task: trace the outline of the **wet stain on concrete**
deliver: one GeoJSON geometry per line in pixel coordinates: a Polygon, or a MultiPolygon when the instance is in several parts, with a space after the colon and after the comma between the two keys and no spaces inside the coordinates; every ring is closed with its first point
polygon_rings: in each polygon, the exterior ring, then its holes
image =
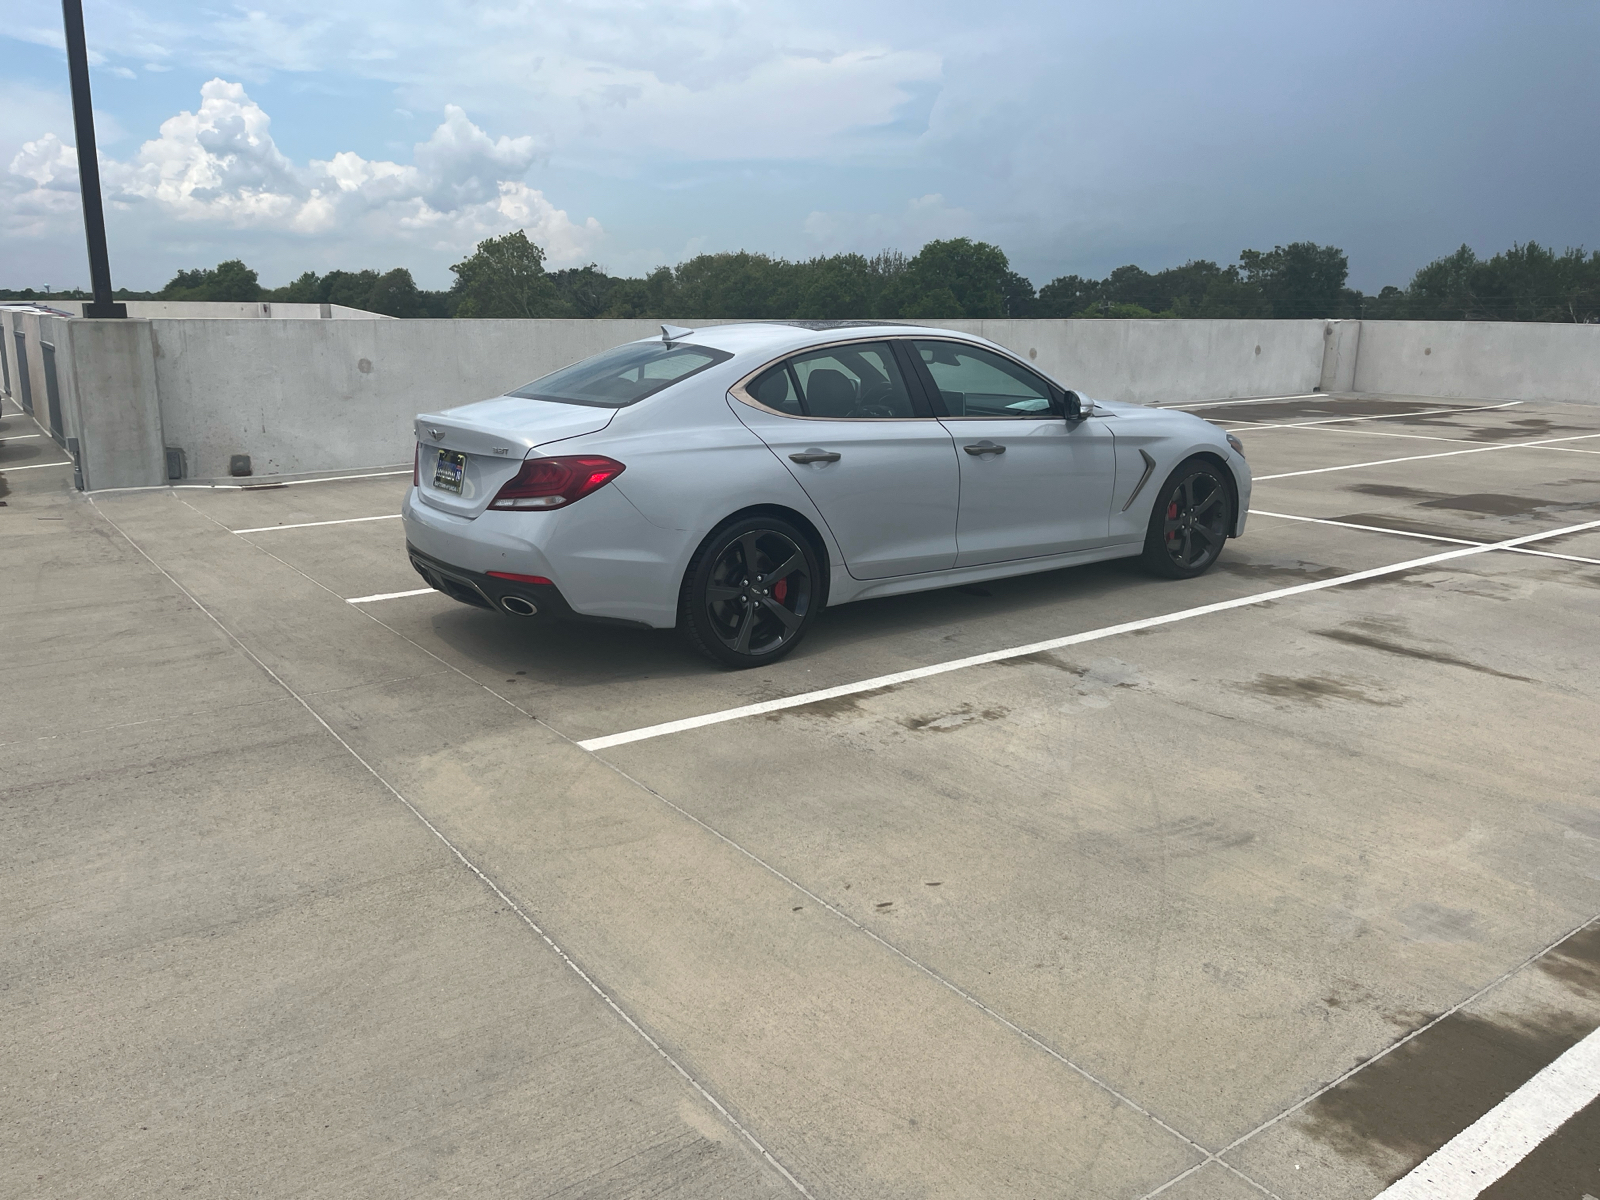
{"type": "Polygon", "coordinates": [[[1003,706],[976,710],[969,704],[963,704],[958,709],[945,713],[903,718],[901,722],[906,728],[914,732],[946,733],[982,721],[992,721],[1004,718],[1010,711],[1003,706]]]}
{"type": "MultiPolygon", "coordinates": [[[[1469,541],[1483,541],[1480,530],[1468,530],[1416,521],[1389,513],[1352,513],[1330,519],[1352,524],[1356,524],[1403,533],[1413,533],[1469,541]]],[[[1449,545],[1441,543],[1435,548],[1441,551],[1451,549],[1449,545]]]]}
{"type": "Polygon", "coordinates": [[[1443,651],[1405,645],[1383,637],[1350,629],[1313,630],[1317,636],[1398,656],[1449,665],[1500,678],[1522,682],[1536,682],[1529,677],[1506,672],[1443,651]]]}
{"type": "Polygon", "coordinates": [[[1437,499],[1447,494],[1439,492],[1399,485],[1359,483],[1348,486],[1344,490],[1350,492],[1387,498],[1410,499],[1437,499]]]}
{"type": "Polygon", "coordinates": [[[1440,498],[1421,502],[1418,507],[1435,508],[1505,517],[1527,516],[1543,511],[1565,511],[1600,507],[1600,502],[1570,502],[1495,493],[1475,493],[1440,498]]]}
{"type": "Polygon", "coordinates": [[[1590,1032],[1574,1018],[1559,1016],[1540,1021],[1498,1022],[1467,1013],[1454,1013],[1309,1104],[1295,1122],[1302,1131],[1345,1157],[1365,1162],[1394,1180],[1402,1176],[1590,1032]]]}
{"type": "Polygon", "coordinates": [[[1345,572],[1340,569],[1299,561],[1292,564],[1281,564],[1244,561],[1232,558],[1222,558],[1216,564],[1215,569],[1238,578],[1279,581],[1286,580],[1300,582],[1333,578],[1345,572]]]}
{"type": "Polygon", "coordinates": [[[995,665],[1011,667],[1016,666],[1042,666],[1080,677],[1084,674],[1084,668],[1068,663],[1049,650],[996,661],[995,665]]]}
{"type": "Polygon", "coordinates": [[[10,494],[10,489],[9,485],[3,473],[0,473],[0,499],[10,494]]]}
{"type": "Polygon", "coordinates": [[[766,714],[767,721],[779,721],[787,716],[796,715],[818,716],[828,718],[833,718],[856,715],[862,712],[861,702],[867,699],[897,691],[900,685],[890,685],[847,695],[819,700],[766,714]]]}
{"type": "Polygon", "coordinates": [[[1325,700],[1336,699],[1349,700],[1376,706],[1396,706],[1402,702],[1376,695],[1352,681],[1325,675],[1297,677],[1259,673],[1253,680],[1237,687],[1276,699],[1289,699],[1320,706],[1325,700]]]}
{"type": "Polygon", "coordinates": [[[1594,924],[1576,934],[1554,950],[1537,961],[1537,965],[1542,972],[1560,981],[1579,994],[1592,999],[1600,999],[1600,924],[1594,924]]]}
{"type": "Polygon", "coordinates": [[[1537,418],[1473,428],[1466,430],[1466,436],[1472,440],[1484,442],[1498,442],[1527,439],[1532,440],[1569,433],[1580,434],[1595,431],[1579,426],[1569,426],[1541,418],[1537,418]]]}

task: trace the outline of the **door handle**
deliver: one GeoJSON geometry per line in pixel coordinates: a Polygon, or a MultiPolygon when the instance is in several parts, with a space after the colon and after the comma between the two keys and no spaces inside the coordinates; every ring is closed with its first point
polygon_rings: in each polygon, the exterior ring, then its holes
{"type": "Polygon", "coordinates": [[[789,455],[790,460],[801,464],[821,462],[829,463],[839,461],[841,457],[840,453],[827,451],[820,448],[808,448],[806,451],[789,455]]]}
{"type": "Polygon", "coordinates": [[[965,452],[971,455],[1002,454],[1006,452],[1006,447],[986,439],[977,443],[964,446],[965,452]]]}

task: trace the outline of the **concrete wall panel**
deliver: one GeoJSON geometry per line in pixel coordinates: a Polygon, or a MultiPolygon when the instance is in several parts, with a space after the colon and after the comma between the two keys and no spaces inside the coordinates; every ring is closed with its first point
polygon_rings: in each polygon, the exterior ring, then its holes
{"type": "Polygon", "coordinates": [[[1364,321],[1353,388],[1359,391],[1447,398],[1516,399],[1600,403],[1600,325],[1551,324],[1527,322],[1414,322],[1364,321]]]}
{"type": "Polygon", "coordinates": [[[58,361],[72,366],[62,379],[69,435],[79,439],[79,460],[85,489],[161,486],[167,479],[150,321],[137,320],[55,320],[63,336],[58,345],[58,361]]]}

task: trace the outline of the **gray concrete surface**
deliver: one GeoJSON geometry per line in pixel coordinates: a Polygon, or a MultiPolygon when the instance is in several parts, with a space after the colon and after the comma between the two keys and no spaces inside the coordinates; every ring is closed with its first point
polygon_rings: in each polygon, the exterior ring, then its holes
{"type": "MultiPolygon", "coordinates": [[[[1600,416],[1591,408],[1344,395],[1204,410],[1246,440],[1259,482],[1248,532],[1202,580],[1161,583],[1116,563],[829,611],[800,652],[765,670],[730,675],[690,657],[670,633],[524,624],[431,594],[351,606],[346,599],[415,588],[396,520],[276,529],[394,512],[405,477],[269,488],[74,495],[68,468],[27,469],[53,450],[9,404],[0,420],[0,627],[4,941],[0,1190],[25,1196],[309,1195],[1015,1197],[1370,1198],[1600,1022],[1600,802],[1594,748],[1600,531],[1473,557],[590,754],[577,740],[1409,560],[1443,549],[1600,520],[1600,416]]],[[[1576,1127],[1523,1173],[1553,1200],[1600,1155],[1576,1127]]]]}

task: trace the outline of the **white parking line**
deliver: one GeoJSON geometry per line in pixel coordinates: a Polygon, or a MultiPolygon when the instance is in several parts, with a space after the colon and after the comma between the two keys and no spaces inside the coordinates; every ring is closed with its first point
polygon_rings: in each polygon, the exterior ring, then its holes
{"type": "Polygon", "coordinates": [[[345,601],[350,604],[362,604],[385,600],[431,594],[437,594],[432,587],[412,590],[381,594],[377,594],[355,598],[349,598],[345,601]]]}
{"type": "Polygon", "coordinates": [[[1472,1200],[1509,1172],[1562,1125],[1600,1095],[1600,1031],[1596,1029],[1406,1175],[1379,1194],[1378,1200],[1472,1200]]]}
{"type": "MultiPolygon", "coordinates": [[[[241,484],[212,483],[204,484],[166,484],[167,490],[261,490],[322,483],[387,477],[411,474],[414,468],[408,466],[402,469],[378,471],[336,476],[289,480],[278,480],[265,476],[260,482],[241,484]]],[[[93,489],[90,494],[96,495],[135,491],[148,492],[154,489],[146,486],[93,489]]]]}
{"type": "Polygon", "coordinates": [[[1245,405],[1300,399],[1312,399],[1332,401],[1336,398],[1330,394],[1317,392],[1293,395],[1221,400],[1169,405],[1156,405],[1157,408],[1183,410],[1199,408],[1245,405]]]}
{"type": "Polygon", "coordinates": [[[578,747],[593,752],[639,741],[854,694],[858,694],[958,670],[1090,642],[1220,612],[1407,571],[1417,568],[1600,527],[1599,520],[1491,543],[1465,547],[1420,558],[1197,607],[1030,644],[949,661],[792,696],[653,725],[577,742],[578,747]]]}
{"type": "MultiPolygon", "coordinates": [[[[1487,544],[1480,541],[1429,534],[1406,530],[1327,519],[1249,509],[1251,515],[1332,526],[1450,544],[1482,546],[1487,544]]],[[[1506,552],[1596,565],[1600,565],[1600,559],[1530,549],[1525,547],[1506,547],[1506,552]]]]}
{"type": "Polygon", "coordinates": [[[0,434],[0,442],[20,440],[36,439],[44,435],[36,433],[37,434],[24,434],[20,435],[10,434],[0,434]]]}
{"type": "Polygon", "coordinates": [[[33,464],[25,466],[6,466],[0,465],[0,473],[37,469],[48,467],[68,465],[73,465],[72,460],[63,460],[65,461],[37,464],[33,464]]]}
{"type": "Polygon", "coordinates": [[[1267,475],[1254,476],[1255,483],[1273,480],[1431,459],[1514,449],[1550,446],[1555,443],[1590,439],[1600,437],[1600,432],[1559,438],[1513,443],[1505,443],[1462,450],[1410,456],[1267,475]]]}
{"type": "Polygon", "coordinates": [[[244,534],[283,530],[337,525],[396,519],[400,519],[400,513],[366,517],[301,523],[249,528],[229,531],[236,534],[244,534]]]}
{"type": "Polygon", "coordinates": [[[1455,408],[1442,408],[1412,412],[1379,414],[1294,422],[1260,423],[1247,422],[1234,430],[1261,430],[1310,427],[1366,421],[1397,419],[1407,417],[1473,412],[1492,411],[1522,404],[1522,401],[1510,401],[1501,404],[1467,409],[1455,408]]]}

